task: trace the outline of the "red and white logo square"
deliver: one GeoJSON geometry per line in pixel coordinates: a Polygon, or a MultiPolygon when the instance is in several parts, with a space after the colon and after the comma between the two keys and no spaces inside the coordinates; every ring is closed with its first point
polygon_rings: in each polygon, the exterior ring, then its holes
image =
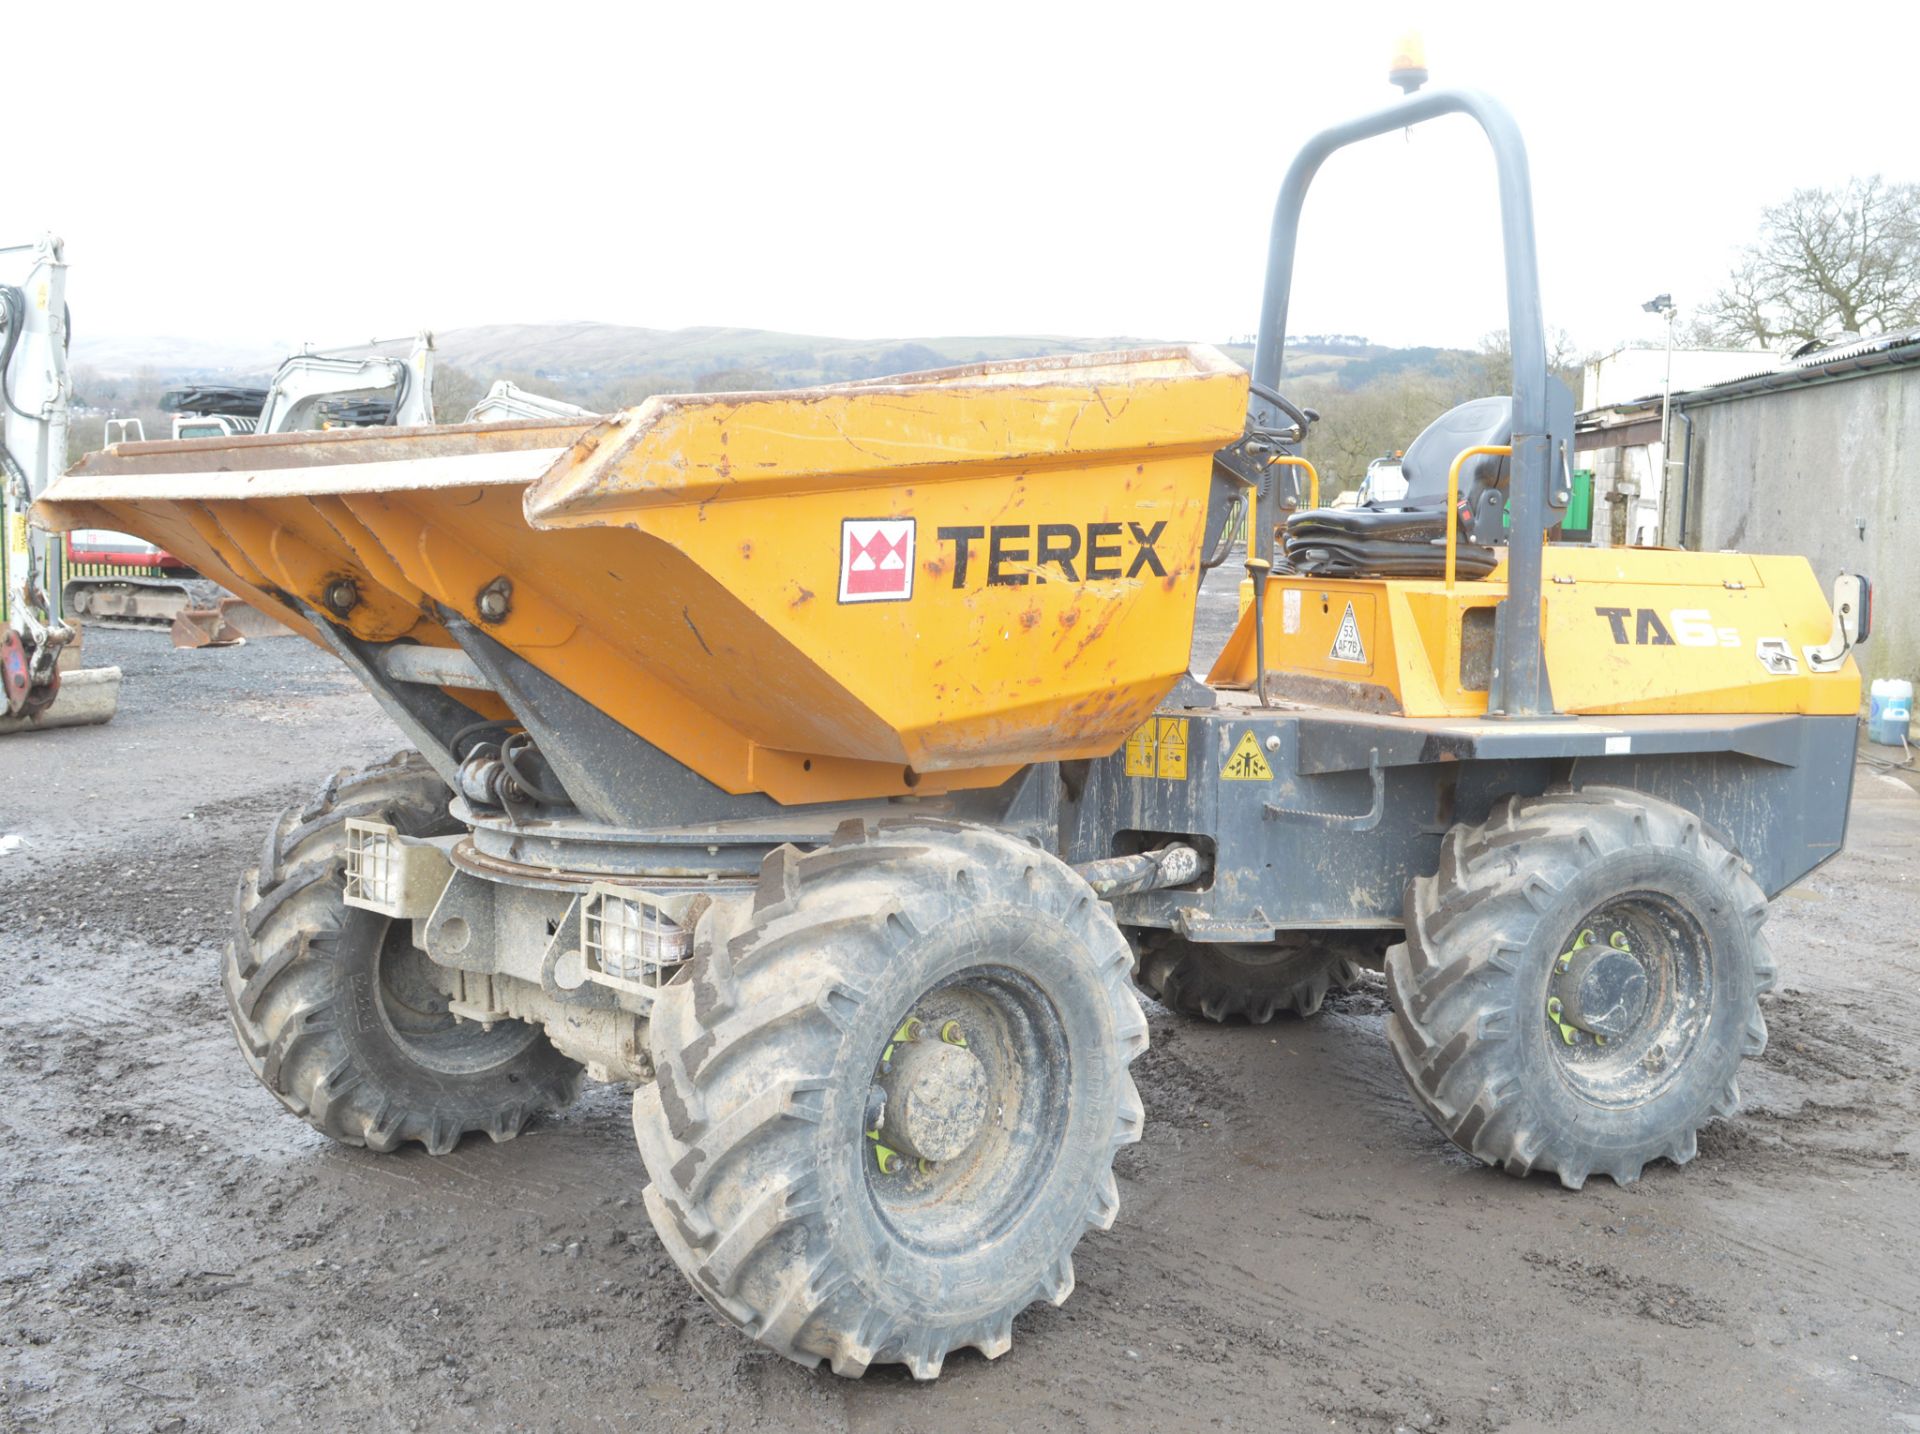
{"type": "Polygon", "coordinates": [[[878,520],[844,519],[842,525],[839,586],[839,599],[842,603],[908,600],[912,595],[915,554],[915,519],[878,520]]]}

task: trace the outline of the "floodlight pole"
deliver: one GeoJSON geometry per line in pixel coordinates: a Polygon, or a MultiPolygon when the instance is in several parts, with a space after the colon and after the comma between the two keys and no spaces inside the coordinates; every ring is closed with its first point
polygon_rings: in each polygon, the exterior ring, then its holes
{"type": "Polygon", "coordinates": [[[1658,475],[1657,499],[1659,503],[1661,538],[1667,525],[1669,477],[1672,461],[1670,457],[1673,338],[1676,309],[1670,295],[1662,294],[1644,304],[1642,310],[1662,314],[1666,323],[1666,345],[1661,424],[1661,463],[1658,475]]]}

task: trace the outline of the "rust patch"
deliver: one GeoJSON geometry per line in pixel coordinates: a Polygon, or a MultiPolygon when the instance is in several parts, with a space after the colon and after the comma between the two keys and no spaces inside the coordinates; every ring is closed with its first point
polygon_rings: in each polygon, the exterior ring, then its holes
{"type": "Polygon", "coordinates": [[[797,594],[789,603],[790,608],[798,608],[814,598],[814,593],[803,586],[796,585],[798,589],[797,594]]]}
{"type": "Polygon", "coordinates": [[[1037,604],[1029,607],[1021,612],[1019,620],[1023,628],[1030,631],[1040,622],[1042,614],[1037,604]]]}
{"type": "Polygon", "coordinates": [[[740,544],[740,554],[743,559],[750,560],[752,556],[753,550],[751,541],[745,541],[740,544]]]}
{"type": "Polygon", "coordinates": [[[1086,635],[1080,639],[1075,651],[1066,661],[1065,666],[1071,666],[1083,656],[1089,647],[1098,641],[1119,610],[1119,604],[1109,604],[1086,635]]]}

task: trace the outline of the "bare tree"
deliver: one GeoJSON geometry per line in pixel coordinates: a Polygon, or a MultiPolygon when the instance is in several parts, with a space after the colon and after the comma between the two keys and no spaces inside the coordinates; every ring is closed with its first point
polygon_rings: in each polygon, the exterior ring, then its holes
{"type": "MultiPolygon", "coordinates": [[[[1463,362],[1461,378],[1469,392],[1465,397],[1510,393],[1512,388],[1512,369],[1511,344],[1508,330],[1501,328],[1483,335],[1478,352],[1463,362]]],[[[1546,356],[1549,371],[1578,395],[1585,357],[1564,328],[1552,327],[1545,330],[1546,356]]]]}
{"type": "Polygon", "coordinates": [[[462,422],[467,412],[487,393],[487,383],[465,370],[446,364],[438,364],[435,369],[433,380],[433,402],[436,421],[444,424],[462,422]]]}
{"type": "Polygon", "coordinates": [[[1851,181],[1838,190],[1803,188],[1764,212],[1758,241],[1747,247],[1727,284],[1703,310],[1706,328],[1718,342],[1774,344],[1830,338],[1840,333],[1875,334],[1920,325],[1920,184],[1887,182],[1876,175],[1851,181]]]}
{"type": "Polygon", "coordinates": [[[1323,503],[1342,490],[1357,486],[1372,459],[1400,452],[1433,419],[1469,394],[1453,377],[1424,369],[1405,371],[1385,376],[1357,389],[1334,391],[1318,402],[1324,417],[1309,430],[1305,454],[1321,472],[1323,503]]]}

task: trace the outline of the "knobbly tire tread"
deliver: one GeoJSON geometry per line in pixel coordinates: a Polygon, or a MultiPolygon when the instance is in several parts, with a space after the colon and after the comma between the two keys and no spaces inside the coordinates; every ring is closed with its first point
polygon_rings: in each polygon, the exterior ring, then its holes
{"type": "Polygon", "coordinates": [[[1266,964],[1235,961],[1236,946],[1189,942],[1169,935],[1149,938],[1142,948],[1134,980],[1144,992],[1176,1014],[1222,1023],[1238,1019],[1260,1026],[1279,1016],[1309,1017],[1318,1013],[1327,995],[1351,989],[1360,981],[1362,966],[1370,959],[1377,965],[1389,942],[1383,937],[1366,933],[1290,938],[1284,943],[1296,947],[1296,954],[1266,964]]]}
{"type": "Polygon", "coordinates": [[[442,835],[460,828],[447,813],[448,789],[418,753],[407,751],[363,771],[341,770],[326,780],[310,801],[283,810],[266,835],[258,866],[242,874],[236,894],[232,933],[223,951],[221,977],[230,1023],[250,1069],[284,1106],[339,1142],[385,1152],[414,1141],[436,1154],[449,1153],[466,1133],[483,1131],[496,1142],[511,1139],[536,1112],[570,1105],[579,1088],[582,1068],[553,1049],[543,1033],[510,1058],[487,1070],[451,1077],[385,1063],[382,1071],[348,1043],[340,1018],[352,995],[353,967],[374,962],[361,945],[369,938],[376,949],[386,933],[384,922],[344,905],[345,820],[355,818],[387,822],[408,836],[442,835]]]}
{"type": "MultiPolygon", "coordinates": [[[[1014,1316],[1039,1298],[1061,1304],[1073,1288],[1072,1250],[1087,1230],[1111,1228],[1119,1208],[1112,1156],[1140,1136],[1144,1110],[1127,1066],[1147,1045],[1147,1024],[1129,980],[1131,951],[1090,888],[1053,856],[992,830],[919,821],[909,826],[847,824],[825,848],[806,853],[784,847],[767,858],[750,912],[714,913],[696,929],[693,956],[655,1005],[652,1044],[657,1079],[635,1093],[634,1128],[650,1183],[644,1198],[656,1230],[677,1265],[713,1307],[763,1345],[809,1368],[827,1360],[838,1375],[858,1376],[874,1363],[904,1362],[917,1379],[934,1379],[951,1351],[970,1346],[992,1359],[1010,1348],[1014,1316]],[[1111,1114],[1090,1108],[1071,1158],[1088,1169],[1081,1208],[1050,1210],[1043,1223],[1066,1230],[1064,1238],[1018,1269],[1000,1253],[1002,1297],[963,1316],[915,1302],[885,1279],[863,1289],[855,1270],[873,1252],[871,1268],[898,1273],[916,1258],[858,1240],[860,1221],[850,1217],[829,1230],[826,1205],[839,1177],[823,1171],[817,1130],[832,1099],[836,1062],[887,1014],[878,995],[873,1012],[860,1009],[894,965],[911,971],[916,941],[997,902],[1012,902],[1065,924],[1090,955],[1077,996],[1107,1031],[1111,1114]]],[[[1077,1078],[1067,1098],[1078,1103],[1088,1085],[1077,1078]]],[[[1102,1055],[1074,1049],[1076,1064],[1102,1055]]]]}
{"type": "Polygon", "coordinates": [[[1452,1142],[1481,1161],[1518,1176],[1546,1170],[1576,1191],[1596,1172],[1628,1185],[1657,1157],[1684,1165],[1696,1155],[1698,1127],[1738,1109],[1737,1064],[1764,1051],[1767,1035],[1758,997],[1773,988],[1777,971],[1762,932],[1768,901],[1745,862],[1694,813],[1634,790],[1592,786],[1500,800],[1482,825],[1456,827],[1444,838],[1438,873],[1411,882],[1404,901],[1405,940],[1387,953],[1388,1041],[1417,1104],[1452,1142]],[[1517,1072],[1519,1041],[1547,1038],[1543,1011],[1517,1010],[1514,995],[1523,971],[1559,955],[1538,944],[1561,938],[1553,924],[1579,922],[1584,914],[1555,907],[1560,894],[1584,874],[1629,852],[1653,847],[1718,890],[1706,919],[1721,930],[1714,978],[1729,994],[1726,1015],[1708,1021],[1709,1038],[1687,1060],[1711,1060],[1691,1101],[1656,1112],[1651,1101],[1637,1133],[1618,1122],[1607,1149],[1569,1137],[1553,1101],[1578,1099],[1557,1088],[1529,1090],[1517,1072]]]}

